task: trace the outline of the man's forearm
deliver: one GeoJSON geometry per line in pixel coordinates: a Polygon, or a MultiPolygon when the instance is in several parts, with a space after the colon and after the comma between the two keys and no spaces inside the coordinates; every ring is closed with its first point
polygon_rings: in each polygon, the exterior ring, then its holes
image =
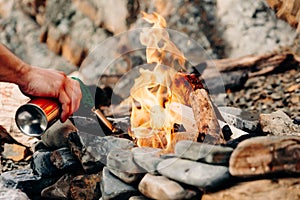
{"type": "Polygon", "coordinates": [[[10,82],[18,84],[19,83],[23,80],[21,80],[23,74],[24,74],[28,71],[30,67],[20,59],[16,56],[8,49],[2,44],[0,44],[0,81],[6,82],[10,82]]]}

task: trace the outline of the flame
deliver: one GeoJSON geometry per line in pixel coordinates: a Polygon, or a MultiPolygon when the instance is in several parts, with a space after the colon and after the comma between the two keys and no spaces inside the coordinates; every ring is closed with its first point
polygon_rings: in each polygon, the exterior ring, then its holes
{"type": "Polygon", "coordinates": [[[171,40],[169,35],[165,28],[167,24],[164,18],[157,13],[149,14],[143,12],[143,18],[148,22],[153,24],[152,28],[143,30],[140,36],[141,43],[147,47],[146,50],[147,63],[154,66],[154,70],[144,69],[140,69],[140,76],[136,78],[133,87],[131,88],[130,95],[132,107],[130,135],[137,140],[137,146],[147,146],[161,148],[168,152],[172,151],[172,146],[174,138],[174,124],[176,123],[180,124],[182,115],[172,110],[172,103],[175,102],[185,105],[189,105],[188,95],[192,90],[191,86],[187,82],[183,74],[177,71],[174,66],[177,64],[180,66],[181,70],[185,70],[185,58],[183,54],[171,40]]]}
{"type": "Polygon", "coordinates": [[[151,29],[146,29],[141,33],[140,38],[141,43],[147,47],[146,51],[147,63],[152,63],[163,64],[174,67],[176,60],[180,66],[185,69],[184,65],[185,63],[185,58],[183,54],[170,39],[169,35],[165,28],[166,28],[166,22],[164,18],[158,14],[154,12],[153,14],[148,14],[142,11],[143,17],[145,20],[153,25],[151,29]]]}

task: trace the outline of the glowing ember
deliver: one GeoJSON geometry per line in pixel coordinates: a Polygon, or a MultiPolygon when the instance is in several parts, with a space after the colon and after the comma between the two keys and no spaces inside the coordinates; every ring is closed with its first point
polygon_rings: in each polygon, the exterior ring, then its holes
{"type": "Polygon", "coordinates": [[[174,102],[185,105],[189,105],[188,97],[192,89],[185,79],[184,74],[180,73],[174,69],[176,64],[180,66],[181,69],[184,69],[185,57],[171,40],[169,34],[164,28],[166,27],[166,23],[165,19],[156,13],[150,14],[143,13],[143,17],[145,20],[153,25],[151,29],[146,29],[141,33],[140,38],[141,43],[147,47],[146,50],[147,62],[155,67],[153,70],[144,69],[140,69],[140,76],[135,81],[134,85],[130,91],[132,107],[131,120],[131,128],[130,133],[132,137],[137,139],[138,146],[146,146],[162,148],[166,151],[172,151],[172,146],[174,138],[174,123],[181,124],[182,118],[181,114],[176,112],[172,109],[172,105],[174,102]]]}

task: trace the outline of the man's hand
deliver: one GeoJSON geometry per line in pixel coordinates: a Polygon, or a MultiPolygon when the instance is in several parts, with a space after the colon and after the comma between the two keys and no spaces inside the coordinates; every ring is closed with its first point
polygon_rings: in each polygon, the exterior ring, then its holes
{"type": "Polygon", "coordinates": [[[50,69],[46,69],[30,66],[26,66],[26,70],[22,71],[20,79],[18,84],[21,91],[26,95],[32,97],[32,96],[41,97],[50,97],[58,99],[62,106],[61,121],[64,122],[68,119],[69,116],[79,108],[82,95],[79,82],[68,77],[62,72],[57,71],[50,69]]]}
{"type": "Polygon", "coordinates": [[[80,85],[77,81],[67,77],[63,72],[31,66],[27,64],[17,57],[8,49],[0,43],[0,81],[9,82],[17,84],[23,93],[28,96],[33,97],[46,97],[57,98],[60,102],[62,106],[61,121],[65,122],[72,113],[76,111],[79,107],[82,94],[80,89],[80,85]]]}

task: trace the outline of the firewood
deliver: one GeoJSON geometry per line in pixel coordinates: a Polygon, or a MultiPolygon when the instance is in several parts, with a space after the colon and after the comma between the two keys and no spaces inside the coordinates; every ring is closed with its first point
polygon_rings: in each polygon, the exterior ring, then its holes
{"type": "Polygon", "coordinates": [[[255,137],[244,141],[239,144],[232,154],[230,160],[230,173],[234,176],[246,177],[262,175],[268,174],[283,173],[300,173],[299,163],[300,155],[299,156],[300,146],[300,138],[297,136],[270,136],[268,137],[255,137]]]}
{"type": "Polygon", "coordinates": [[[193,111],[197,126],[199,131],[198,140],[213,144],[220,144],[225,143],[225,141],[220,127],[215,113],[213,103],[210,98],[207,91],[204,89],[198,89],[194,91],[193,91],[190,96],[190,101],[193,111]]]}
{"type": "Polygon", "coordinates": [[[202,76],[206,78],[210,78],[221,75],[215,73],[223,72],[223,73],[241,70],[247,71],[250,77],[257,75],[263,75],[268,73],[282,66],[285,61],[292,63],[297,59],[292,53],[288,52],[284,52],[282,53],[278,52],[269,53],[258,55],[249,55],[237,58],[228,58],[209,61],[206,61],[206,68],[203,73],[202,76]]]}

